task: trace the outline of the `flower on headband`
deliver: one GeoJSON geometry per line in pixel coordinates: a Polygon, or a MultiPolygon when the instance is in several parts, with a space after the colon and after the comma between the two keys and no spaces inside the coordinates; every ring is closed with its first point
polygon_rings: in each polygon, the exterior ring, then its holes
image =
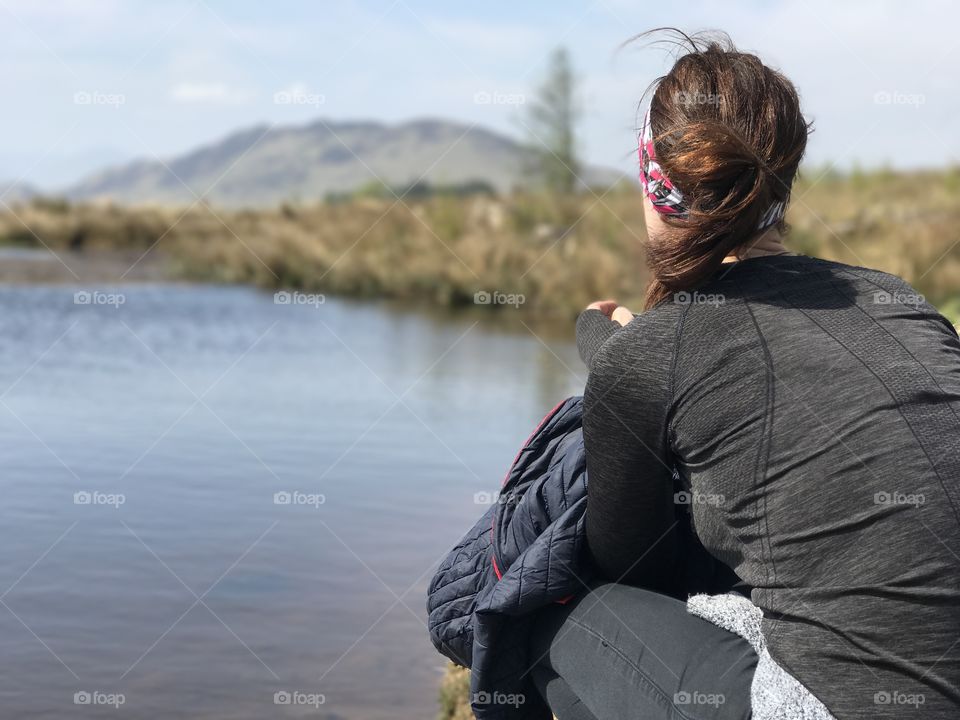
{"type": "Polygon", "coordinates": [[[643,126],[639,146],[640,169],[639,176],[643,192],[659,213],[685,217],[687,212],[682,193],[671,182],[666,176],[656,159],[649,108],[644,117],[643,126]]]}
{"type": "MultiPolygon", "coordinates": [[[[653,140],[653,134],[649,108],[645,112],[639,145],[639,178],[644,195],[648,198],[657,212],[679,218],[688,217],[688,207],[680,190],[670,181],[657,161],[653,140]]],[[[786,201],[779,201],[772,204],[763,214],[757,227],[758,230],[763,230],[781,221],[785,215],[786,201]]]]}

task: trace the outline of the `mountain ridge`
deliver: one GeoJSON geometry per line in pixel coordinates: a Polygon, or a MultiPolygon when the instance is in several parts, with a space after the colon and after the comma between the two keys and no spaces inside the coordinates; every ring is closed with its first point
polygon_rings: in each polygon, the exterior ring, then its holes
{"type": "MultiPolygon", "coordinates": [[[[213,204],[235,207],[266,207],[289,201],[315,201],[333,193],[349,192],[378,181],[397,188],[419,180],[442,185],[458,185],[480,181],[500,192],[531,184],[528,169],[532,165],[533,151],[511,137],[476,124],[434,117],[423,117],[392,124],[371,120],[335,120],[321,118],[299,125],[258,124],[233,131],[222,138],[164,160],[144,158],[103,169],[66,188],[64,196],[75,201],[107,200],[121,204],[179,205],[193,203],[200,195],[213,204]]],[[[583,173],[586,185],[610,185],[624,176],[616,170],[588,166],[583,173]]]]}
{"type": "Polygon", "coordinates": [[[6,204],[24,202],[40,195],[40,191],[34,185],[20,181],[0,181],[0,200],[6,204]]]}

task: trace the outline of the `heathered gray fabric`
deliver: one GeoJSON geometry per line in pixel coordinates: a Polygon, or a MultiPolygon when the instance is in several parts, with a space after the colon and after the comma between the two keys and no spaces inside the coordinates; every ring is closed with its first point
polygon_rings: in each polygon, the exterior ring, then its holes
{"type": "Polygon", "coordinates": [[[815,694],[837,718],[900,718],[912,712],[926,718],[960,717],[960,342],[953,327],[898,277],[806,257],[781,256],[747,260],[726,268],[697,293],[661,304],[620,330],[597,311],[586,311],[578,323],[578,343],[590,370],[585,396],[584,433],[590,482],[587,518],[589,548],[602,577],[644,585],[648,579],[669,577],[678,566],[671,470],[675,467],[691,488],[693,525],[705,547],[753,588],[752,601],[763,611],[763,632],[771,657],[815,694]]]}
{"type": "Polygon", "coordinates": [[[698,594],[690,597],[687,604],[689,612],[731,632],[738,634],[749,642],[757,653],[758,659],[751,687],[751,720],[835,720],[834,716],[812,693],[771,658],[761,631],[762,612],[746,598],[736,593],[721,595],[698,594]]]}

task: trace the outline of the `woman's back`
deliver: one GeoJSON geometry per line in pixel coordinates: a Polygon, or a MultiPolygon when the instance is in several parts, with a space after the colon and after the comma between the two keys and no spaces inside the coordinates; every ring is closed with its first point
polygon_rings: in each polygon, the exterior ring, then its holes
{"type": "Polygon", "coordinates": [[[601,566],[616,572],[657,567],[654,557],[637,558],[637,548],[672,563],[670,543],[646,537],[633,550],[620,544],[624,516],[613,506],[634,508],[634,523],[651,523],[656,503],[617,490],[617,483],[645,482],[674,464],[692,489],[674,501],[690,503],[696,531],[706,548],[755,588],[752,599],[765,613],[764,631],[772,656],[819,697],[839,717],[897,717],[919,705],[936,717],[948,717],[960,701],[960,345],[954,329],[900,279],[881,273],[803,257],[781,256],[751,259],[723,269],[696,293],[681,293],[638,317],[597,351],[586,396],[588,421],[585,426],[591,482],[589,525],[591,547],[601,566]],[[607,458],[622,437],[605,438],[615,418],[628,425],[642,448],[630,457],[607,458]]]}

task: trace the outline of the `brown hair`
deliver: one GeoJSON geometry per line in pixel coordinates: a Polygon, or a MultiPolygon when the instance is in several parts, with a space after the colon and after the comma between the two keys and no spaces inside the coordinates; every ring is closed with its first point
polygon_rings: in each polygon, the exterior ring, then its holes
{"type": "MultiPolygon", "coordinates": [[[[763,64],[757,56],[738,51],[726,35],[716,33],[688,36],[679,30],[666,29],[681,38],[674,43],[684,51],[667,74],[656,81],[649,109],[657,159],[669,179],[681,190],[689,210],[686,218],[663,217],[668,227],[655,241],[647,239],[647,262],[653,274],[646,296],[646,307],[652,307],[679,291],[695,289],[718,270],[725,256],[755,238],[761,217],[775,202],[786,202],[805,149],[810,126],[802,115],[797,91],[787,77],[763,64]]],[[[785,233],[786,225],[781,221],[778,228],[785,233]]]]}

